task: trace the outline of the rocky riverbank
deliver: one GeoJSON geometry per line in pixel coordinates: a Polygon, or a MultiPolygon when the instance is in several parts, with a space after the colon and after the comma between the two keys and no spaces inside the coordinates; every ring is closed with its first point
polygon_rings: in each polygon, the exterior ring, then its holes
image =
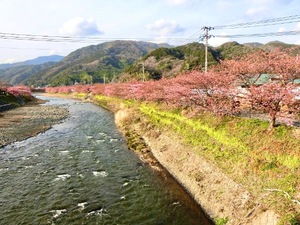
{"type": "Polygon", "coordinates": [[[7,145],[14,142],[24,140],[28,138],[36,135],[49,129],[54,124],[60,123],[63,119],[67,117],[68,113],[67,109],[62,107],[46,105],[42,105],[44,101],[39,99],[35,99],[30,102],[26,103],[26,105],[7,111],[0,113],[0,147],[7,145]]]}

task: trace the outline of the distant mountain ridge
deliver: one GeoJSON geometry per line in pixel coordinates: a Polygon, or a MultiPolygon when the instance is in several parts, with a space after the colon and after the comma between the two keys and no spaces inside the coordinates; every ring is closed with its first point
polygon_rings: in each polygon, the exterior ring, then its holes
{"type": "MultiPolygon", "coordinates": [[[[142,80],[149,80],[172,77],[176,76],[180,73],[195,69],[203,70],[205,57],[205,46],[197,42],[175,47],[165,44],[162,45],[148,42],[132,41],[112,41],[81,48],[71,53],[58,62],[49,62],[37,65],[25,65],[19,64],[11,68],[0,70],[0,81],[5,81],[14,84],[22,84],[38,86],[49,86],[72,85],[78,83],[86,84],[91,83],[104,83],[115,81],[122,82],[129,81],[133,79],[142,80]]],[[[230,59],[257,51],[271,51],[276,48],[281,48],[283,51],[293,49],[292,54],[298,54],[300,51],[300,46],[288,44],[278,41],[274,41],[266,44],[257,43],[257,42],[241,44],[237,42],[227,42],[218,47],[208,47],[208,66],[216,64],[223,59],[230,59]]],[[[25,63],[40,63],[45,57],[40,57],[33,61],[31,60],[25,63]]]]}
{"type": "Polygon", "coordinates": [[[56,64],[56,62],[46,62],[46,63],[35,65],[21,65],[13,67],[0,70],[0,81],[2,81],[9,84],[20,84],[24,82],[24,80],[25,80],[43,70],[45,70],[52,66],[56,64]]]}
{"type": "Polygon", "coordinates": [[[133,41],[111,41],[78,49],[67,56],[61,61],[47,70],[41,72],[31,77],[24,81],[25,84],[30,85],[34,84],[38,86],[51,85],[71,85],[75,83],[108,82],[115,79],[123,70],[137,60],[153,50],[161,47],[161,45],[149,42],[133,41]]]}
{"type": "Polygon", "coordinates": [[[5,64],[0,64],[0,69],[5,69],[14,67],[18,66],[31,65],[37,65],[50,62],[58,62],[64,58],[64,56],[56,55],[52,55],[48,56],[43,56],[21,62],[5,64]]]}
{"type": "MultiPolygon", "coordinates": [[[[122,82],[128,81],[134,79],[147,79],[145,80],[173,77],[179,74],[190,70],[197,69],[203,70],[205,62],[205,48],[204,44],[196,43],[192,43],[172,48],[160,48],[151,52],[144,57],[133,64],[122,73],[119,79],[122,82]],[[143,68],[140,66],[143,65],[143,68]]],[[[270,42],[266,44],[262,44],[257,42],[241,44],[235,41],[225,43],[217,47],[208,46],[208,65],[210,66],[216,64],[223,59],[230,59],[261,50],[264,51],[271,51],[276,48],[280,48],[283,50],[287,50],[291,49],[293,54],[300,52],[300,46],[288,44],[277,41],[270,42]]]]}

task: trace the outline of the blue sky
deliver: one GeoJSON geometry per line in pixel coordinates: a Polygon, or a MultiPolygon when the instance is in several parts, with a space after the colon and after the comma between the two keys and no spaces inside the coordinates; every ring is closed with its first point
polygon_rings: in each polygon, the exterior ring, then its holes
{"type": "MultiPolygon", "coordinates": [[[[180,45],[190,42],[199,41],[199,37],[204,32],[200,29],[205,26],[215,26],[249,22],[296,15],[300,14],[300,5],[298,0],[25,0],[0,0],[0,63],[9,63],[27,60],[40,56],[55,54],[66,55],[79,48],[93,44],[100,44],[99,40],[87,43],[69,42],[30,41],[5,39],[9,33],[53,36],[84,37],[94,37],[103,41],[123,39],[150,41],[159,43],[166,42],[173,45],[180,45]]],[[[252,28],[214,30],[209,33],[214,35],[246,34],[300,30],[300,20],[292,23],[252,28]]],[[[300,44],[300,35],[292,36],[268,37],[260,38],[239,38],[235,39],[214,37],[209,40],[209,45],[216,46],[228,41],[236,41],[240,43],[251,42],[257,42],[266,43],[270,41],[277,40],[293,44],[300,44]]]]}

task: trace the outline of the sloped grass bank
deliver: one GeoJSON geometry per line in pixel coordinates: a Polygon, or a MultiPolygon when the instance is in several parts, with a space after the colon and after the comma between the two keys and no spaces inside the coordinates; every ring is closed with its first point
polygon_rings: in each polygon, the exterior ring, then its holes
{"type": "MultiPolygon", "coordinates": [[[[158,106],[142,104],[139,107],[140,112],[147,116],[151,122],[156,126],[164,129],[168,128],[177,133],[190,145],[199,147],[197,153],[207,157],[212,161],[223,168],[226,172],[236,174],[238,170],[245,169],[249,170],[258,175],[263,175],[267,172],[268,175],[275,176],[278,172],[282,172],[282,176],[285,174],[295,174],[300,169],[300,141],[297,135],[300,131],[294,128],[283,126],[276,127],[274,131],[268,131],[268,123],[257,119],[239,118],[228,117],[226,118],[220,118],[207,114],[198,115],[196,119],[190,119],[181,115],[180,112],[170,111],[166,111],[158,106]]],[[[287,184],[276,188],[283,188],[287,191],[296,189],[287,184]]]]}
{"type": "MultiPolygon", "coordinates": [[[[274,217],[280,217],[278,224],[299,224],[300,218],[300,129],[280,125],[272,131],[268,131],[268,123],[257,119],[230,117],[217,117],[207,114],[199,114],[195,117],[191,118],[182,115],[184,111],[172,110],[161,105],[140,103],[101,96],[94,96],[95,102],[117,113],[122,108],[130,111],[123,121],[124,126],[139,124],[139,131],[142,135],[146,132],[158,137],[161,133],[166,132],[171,135],[174,140],[178,141],[188,148],[187,152],[205,159],[211,164],[218,168],[243,188],[251,193],[251,201],[244,205],[241,211],[246,210],[245,218],[254,221],[256,217],[270,210],[274,211],[274,217]]],[[[210,213],[214,216],[216,224],[219,220],[233,225],[231,215],[224,213],[219,214],[210,213]]],[[[204,175],[200,173],[193,173],[190,178],[196,180],[200,186],[204,175]]],[[[220,189],[213,197],[218,198],[225,191],[220,189]]],[[[184,161],[184,157],[179,160],[184,161]]]]}
{"type": "Polygon", "coordinates": [[[208,159],[220,168],[227,174],[236,181],[242,184],[254,193],[265,196],[259,200],[266,207],[274,208],[278,213],[282,215],[282,223],[289,221],[299,221],[300,191],[300,151],[299,130],[294,128],[288,127],[282,125],[277,127],[271,132],[267,131],[268,123],[255,119],[226,117],[228,118],[217,118],[207,114],[200,115],[195,119],[189,119],[181,115],[180,112],[172,111],[166,111],[158,106],[142,104],[139,107],[140,112],[147,116],[152,123],[163,129],[170,129],[175,132],[183,138],[185,142],[196,148],[196,153],[208,159]],[[273,192],[271,195],[266,192],[273,192]]]}

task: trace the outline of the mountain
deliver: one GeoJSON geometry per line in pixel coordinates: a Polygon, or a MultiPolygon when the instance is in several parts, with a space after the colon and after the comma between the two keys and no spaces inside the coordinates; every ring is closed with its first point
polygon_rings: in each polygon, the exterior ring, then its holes
{"type": "Polygon", "coordinates": [[[11,84],[18,84],[23,83],[23,81],[40,71],[47,69],[55,64],[57,62],[48,62],[46,63],[45,63],[37,65],[21,65],[13,67],[0,70],[0,81],[11,84]]]}
{"type": "Polygon", "coordinates": [[[30,65],[37,65],[49,62],[57,62],[63,59],[65,57],[58,55],[51,55],[49,56],[44,56],[38,57],[34,59],[29,60],[21,62],[14,63],[8,64],[0,64],[0,69],[5,69],[19,66],[30,65]]]}
{"type": "Polygon", "coordinates": [[[223,44],[215,49],[218,53],[220,59],[230,59],[241,56],[247,54],[257,51],[263,46],[258,43],[253,44],[241,44],[235,41],[232,42],[228,42],[223,44]]]}
{"type": "Polygon", "coordinates": [[[161,47],[161,45],[147,42],[127,41],[112,41],[96,45],[93,45],[79,49],[71,53],[58,63],[46,70],[40,72],[35,75],[30,77],[24,81],[25,84],[30,85],[42,86],[49,85],[55,86],[60,85],[71,85],[75,83],[107,82],[112,80],[127,67],[137,60],[153,50],[161,47]]]}
{"type": "MultiPolygon", "coordinates": [[[[205,58],[205,45],[198,43],[191,43],[186,45],[170,48],[161,48],[154,50],[134,63],[123,72],[119,78],[119,81],[124,82],[134,79],[141,80],[146,80],[174,77],[180,73],[195,69],[200,69],[204,70],[205,58]]],[[[257,51],[271,51],[276,48],[279,48],[283,51],[289,51],[296,56],[300,51],[300,46],[296,45],[287,44],[277,41],[270,42],[266,44],[262,44],[257,42],[241,44],[234,41],[232,42],[227,42],[216,48],[208,46],[208,66],[217,64],[220,60],[237,58],[257,51]]]]}
{"type": "Polygon", "coordinates": [[[50,56],[45,56],[39,57],[34,59],[16,63],[8,64],[0,64],[0,81],[11,84],[19,84],[25,82],[23,81],[34,75],[40,71],[47,69],[52,66],[63,58],[63,56],[56,55],[52,55],[50,56]]]}
{"type": "Polygon", "coordinates": [[[261,45],[261,49],[268,51],[271,51],[278,48],[282,50],[282,51],[286,51],[286,52],[295,56],[299,54],[300,50],[300,46],[299,45],[289,44],[283,42],[277,41],[271,41],[273,42],[269,42],[262,46],[261,45]]]}
{"type": "Polygon", "coordinates": [[[49,62],[57,62],[61,61],[64,57],[65,56],[55,55],[52,55],[48,56],[43,56],[30,60],[26,61],[21,64],[26,65],[36,65],[43,64],[49,62]]]}
{"type": "Polygon", "coordinates": [[[222,59],[228,59],[241,56],[246,54],[253,53],[253,52],[261,50],[266,51],[272,51],[275,49],[279,49],[293,55],[297,55],[300,51],[300,46],[298,45],[292,44],[288,44],[283,42],[277,41],[273,41],[265,44],[258,43],[256,42],[250,43],[240,44],[237,42],[229,42],[225,43],[217,48],[215,49],[219,52],[222,59]]]}
{"type": "MultiPolygon", "coordinates": [[[[173,77],[182,72],[197,68],[202,69],[204,68],[205,54],[205,45],[195,42],[181,46],[170,48],[159,48],[149,53],[141,59],[137,61],[123,72],[118,80],[122,82],[130,80],[134,78],[140,80],[142,79],[147,80],[173,77]]],[[[218,53],[212,48],[208,48],[208,61],[210,65],[217,63],[218,53]]]]}
{"type": "Polygon", "coordinates": [[[264,45],[258,42],[252,42],[250,43],[244,43],[243,45],[247,46],[248,47],[255,48],[259,48],[263,46],[264,45]]]}
{"type": "MultiPolygon", "coordinates": [[[[22,83],[27,85],[42,86],[47,86],[72,85],[78,83],[86,84],[91,83],[99,83],[115,81],[122,82],[128,81],[133,79],[142,80],[153,80],[163,78],[175,77],[180,73],[196,69],[204,70],[205,60],[205,45],[196,42],[176,47],[168,45],[160,45],[148,42],[128,41],[112,41],[96,45],[88,46],[77,50],[71,53],[58,62],[35,65],[20,65],[0,71],[0,81],[6,80],[13,84],[22,83]]],[[[266,44],[261,44],[256,42],[241,44],[237,42],[228,42],[218,47],[214,47],[208,46],[208,66],[216,64],[221,60],[234,58],[258,51],[271,51],[276,48],[280,48],[284,51],[288,51],[295,55],[300,52],[300,46],[288,44],[278,41],[274,41],[266,44]]]]}

